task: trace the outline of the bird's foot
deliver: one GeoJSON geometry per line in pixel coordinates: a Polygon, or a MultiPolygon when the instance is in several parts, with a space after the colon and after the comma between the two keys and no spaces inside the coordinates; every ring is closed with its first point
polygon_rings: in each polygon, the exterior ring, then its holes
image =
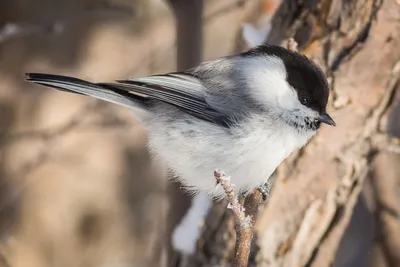
{"type": "Polygon", "coordinates": [[[262,185],[258,187],[257,188],[257,189],[262,195],[264,203],[267,199],[268,199],[270,191],[271,187],[270,189],[270,184],[267,182],[262,185]]]}

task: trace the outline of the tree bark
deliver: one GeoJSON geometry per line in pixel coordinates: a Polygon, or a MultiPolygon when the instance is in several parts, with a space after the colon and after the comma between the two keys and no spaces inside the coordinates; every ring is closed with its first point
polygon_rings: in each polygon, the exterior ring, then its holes
{"type": "MultiPolygon", "coordinates": [[[[398,23],[400,16],[400,6],[393,0],[360,0],[346,1],[342,0],[298,1],[283,1],[272,22],[272,31],[269,35],[267,43],[281,44],[290,37],[294,37],[299,44],[300,51],[313,59],[326,73],[332,89],[328,110],[338,124],[336,128],[323,127],[305,148],[295,153],[278,168],[275,183],[268,204],[261,208],[257,224],[249,266],[332,266],[337,258],[337,251],[352,216],[355,205],[361,196],[364,181],[369,173],[376,154],[392,146],[392,142],[381,125],[393,100],[400,73],[400,37],[398,23]]],[[[230,266],[233,255],[235,238],[233,218],[224,202],[215,204],[204,224],[202,237],[199,241],[196,254],[192,256],[188,266],[230,266]]],[[[391,264],[398,263],[398,258],[390,248],[384,250],[391,264]]],[[[386,224],[387,233],[391,233],[395,226],[386,224]]],[[[383,243],[391,247],[393,242],[386,238],[383,243]]],[[[372,198],[382,203],[379,197],[372,198]]],[[[386,176],[385,171],[378,176],[386,176]]],[[[378,215],[382,226],[382,216],[378,215]]]]}

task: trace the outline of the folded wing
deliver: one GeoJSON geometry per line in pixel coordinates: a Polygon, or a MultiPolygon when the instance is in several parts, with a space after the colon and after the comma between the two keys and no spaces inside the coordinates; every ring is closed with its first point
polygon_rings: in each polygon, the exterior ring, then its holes
{"type": "Polygon", "coordinates": [[[229,124],[229,116],[222,114],[208,104],[204,96],[204,88],[200,81],[192,75],[187,73],[174,73],[144,77],[128,80],[122,80],[112,83],[94,83],[70,77],[57,75],[36,73],[28,73],[27,80],[35,83],[65,91],[86,95],[124,106],[131,107],[149,108],[158,101],[172,105],[191,115],[203,120],[225,126],[229,124]]]}

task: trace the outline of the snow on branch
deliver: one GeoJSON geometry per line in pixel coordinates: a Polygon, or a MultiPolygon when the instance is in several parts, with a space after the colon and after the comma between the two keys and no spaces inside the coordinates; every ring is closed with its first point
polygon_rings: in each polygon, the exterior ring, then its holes
{"type": "Polygon", "coordinates": [[[232,210],[234,214],[236,223],[236,241],[235,254],[232,267],[243,267],[248,266],[248,262],[253,234],[254,225],[259,205],[262,201],[262,195],[257,189],[247,197],[245,203],[245,207],[239,203],[238,196],[235,194],[233,189],[234,185],[231,184],[230,177],[226,176],[224,172],[217,170],[214,172],[214,176],[218,184],[222,186],[226,194],[228,201],[229,201],[228,208],[232,210]]]}

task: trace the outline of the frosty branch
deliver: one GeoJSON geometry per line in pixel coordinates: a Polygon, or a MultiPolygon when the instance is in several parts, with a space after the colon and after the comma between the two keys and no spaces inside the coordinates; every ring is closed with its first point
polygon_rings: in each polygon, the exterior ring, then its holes
{"type": "Polygon", "coordinates": [[[248,265],[250,251],[253,235],[254,225],[256,218],[258,207],[262,200],[262,195],[257,189],[246,198],[245,205],[240,204],[238,198],[235,194],[229,177],[228,177],[221,171],[215,171],[214,175],[218,184],[222,186],[226,194],[229,203],[228,207],[233,211],[236,223],[236,242],[235,253],[233,263],[233,267],[244,267],[248,265]]]}

